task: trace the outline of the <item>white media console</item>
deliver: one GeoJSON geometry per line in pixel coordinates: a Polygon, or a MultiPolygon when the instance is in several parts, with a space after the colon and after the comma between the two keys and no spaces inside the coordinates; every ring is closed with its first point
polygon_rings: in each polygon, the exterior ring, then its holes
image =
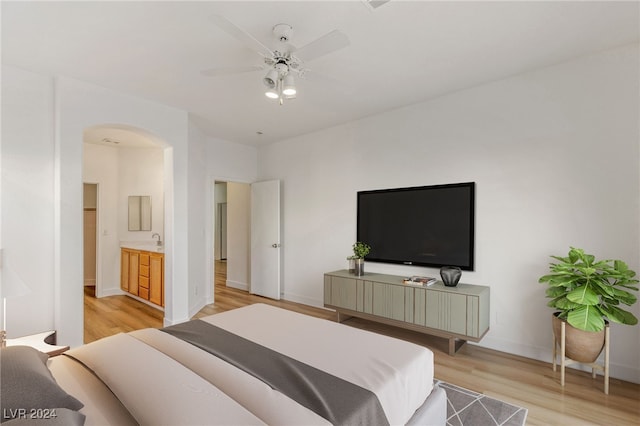
{"type": "Polygon", "coordinates": [[[336,309],[340,323],[352,316],[358,317],[449,339],[449,354],[453,355],[467,341],[478,342],[489,331],[490,315],[490,287],[458,283],[457,287],[448,287],[439,281],[428,287],[417,286],[404,284],[401,276],[372,273],[366,273],[362,276],[352,275],[345,269],[324,274],[324,307],[336,309]]]}

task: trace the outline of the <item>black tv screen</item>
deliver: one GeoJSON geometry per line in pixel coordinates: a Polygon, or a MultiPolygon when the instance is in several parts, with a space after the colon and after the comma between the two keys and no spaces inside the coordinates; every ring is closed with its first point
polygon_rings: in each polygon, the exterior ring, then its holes
{"type": "Polygon", "coordinates": [[[368,261],[437,267],[446,266],[457,266],[464,270],[474,270],[474,232],[475,182],[366,191],[360,191],[357,195],[357,241],[361,241],[371,246],[371,252],[365,257],[368,261]]]}

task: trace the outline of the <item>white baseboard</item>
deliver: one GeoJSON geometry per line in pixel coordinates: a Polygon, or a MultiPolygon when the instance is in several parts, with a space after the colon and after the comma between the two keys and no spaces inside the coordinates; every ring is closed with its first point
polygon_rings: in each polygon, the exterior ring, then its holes
{"type": "Polygon", "coordinates": [[[189,318],[193,318],[205,305],[206,307],[206,301],[201,297],[199,297],[194,304],[189,310],[189,318]]]}
{"type": "Polygon", "coordinates": [[[96,290],[96,297],[99,298],[117,295],[126,295],[127,293],[118,288],[111,288],[107,289],[103,289],[98,293],[96,290]]]}
{"type": "MultiPolygon", "coordinates": [[[[549,368],[551,369],[553,352],[551,347],[542,347],[517,343],[489,337],[485,337],[476,345],[487,348],[549,363],[549,368]]],[[[610,361],[610,377],[619,379],[635,383],[640,383],[640,369],[636,367],[622,365],[614,363],[610,361]]],[[[591,372],[591,368],[582,364],[572,364],[566,367],[584,371],[591,372]]],[[[603,363],[604,354],[601,354],[596,363],[603,363]]]]}
{"type": "Polygon", "coordinates": [[[249,291],[249,287],[248,283],[236,282],[237,281],[227,280],[226,282],[226,286],[242,290],[247,291],[249,291]]]}
{"type": "Polygon", "coordinates": [[[303,296],[293,293],[285,291],[281,296],[284,299],[288,301],[299,303],[310,306],[321,308],[323,308],[324,302],[316,299],[303,296]]]}
{"type": "Polygon", "coordinates": [[[143,303],[153,308],[161,311],[164,312],[164,308],[148,301],[144,299],[129,293],[123,292],[123,294],[127,296],[143,303]]]}
{"type": "Polygon", "coordinates": [[[174,325],[183,323],[189,321],[190,319],[189,317],[180,319],[173,321],[171,321],[165,316],[163,320],[163,326],[166,327],[174,325]]]}

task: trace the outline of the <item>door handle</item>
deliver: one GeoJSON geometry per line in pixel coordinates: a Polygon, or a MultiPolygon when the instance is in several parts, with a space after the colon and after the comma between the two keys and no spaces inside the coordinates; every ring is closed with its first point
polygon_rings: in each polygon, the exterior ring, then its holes
{"type": "Polygon", "coordinates": [[[279,248],[281,245],[279,243],[275,243],[271,245],[273,246],[271,247],[275,248],[279,248]]]}

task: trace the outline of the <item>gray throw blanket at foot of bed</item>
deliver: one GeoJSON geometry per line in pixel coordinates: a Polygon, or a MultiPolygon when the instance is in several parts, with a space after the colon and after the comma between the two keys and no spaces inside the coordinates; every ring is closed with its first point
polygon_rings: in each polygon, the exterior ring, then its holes
{"type": "Polygon", "coordinates": [[[336,425],[389,425],[388,421],[377,397],[373,392],[282,354],[201,320],[194,320],[173,326],[167,327],[162,330],[218,357],[250,374],[263,382],[336,425]]]}

